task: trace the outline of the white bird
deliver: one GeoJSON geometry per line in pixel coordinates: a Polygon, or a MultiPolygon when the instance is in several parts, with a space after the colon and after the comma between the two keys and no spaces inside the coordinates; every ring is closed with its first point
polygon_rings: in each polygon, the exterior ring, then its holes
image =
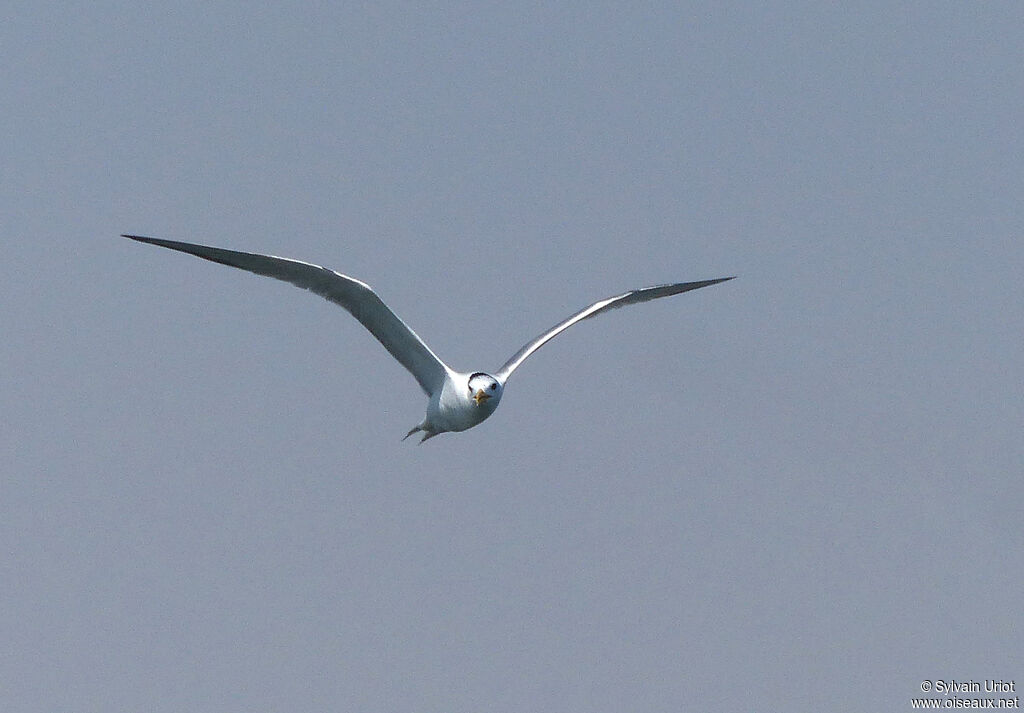
{"type": "Polygon", "coordinates": [[[596,302],[547,330],[523,346],[494,373],[455,371],[438,358],[414,331],[389,308],[367,284],[329,269],[294,259],[248,253],[175,241],[132,235],[121,235],[130,239],[188,253],[204,259],[285,281],[313,292],[341,306],[351,314],[413,375],[429,398],[426,414],[422,422],[410,430],[402,440],[417,432],[424,432],[420,443],[441,433],[464,431],[482,422],[496,410],[509,377],[524,360],[552,338],[576,323],[615,308],[678,294],[733,279],[729,277],[694,282],[667,284],[634,290],[596,302]]]}

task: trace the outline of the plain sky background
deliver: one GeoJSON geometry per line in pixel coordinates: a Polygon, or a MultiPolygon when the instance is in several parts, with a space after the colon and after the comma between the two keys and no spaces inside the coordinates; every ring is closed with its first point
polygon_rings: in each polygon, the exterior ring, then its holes
{"type": "Polygon", "coordinates": [[[1015,2],[711,3],[378,3],[6,3],[1,24],[0,221],[6,254],[0,272],[0,708],[6,711],[908,711],[922,679],[1013,679],[1024,688],[1024,386],[1024,5],[1015,2]],[[414,380],[342,309],[285,284],[116,237],[123,231],[288,256],[326,265],[365,280],[454,368],[494,370],[526,340],[591,301],[642,285],[739,275],[730,283],[589,320],[547,345],[514,374],[497,413],[478,428],[417,445],[399,442],[427,405],[414,380]]]}

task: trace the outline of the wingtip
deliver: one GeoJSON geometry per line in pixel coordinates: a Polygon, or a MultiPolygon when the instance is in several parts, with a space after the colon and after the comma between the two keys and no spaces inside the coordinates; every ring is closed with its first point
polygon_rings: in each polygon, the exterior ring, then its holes
{"type": "Polygon", "coordinates": [[[171,247],[171,241],[146,236],[127,234],[121,234],[121,237],[148,244],[167,247],[171,247]]]}

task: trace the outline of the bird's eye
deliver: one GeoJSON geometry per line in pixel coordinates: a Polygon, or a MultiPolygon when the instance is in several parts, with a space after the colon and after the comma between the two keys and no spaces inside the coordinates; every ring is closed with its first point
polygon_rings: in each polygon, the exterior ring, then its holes
{"type": "Polygon", "coordinates": [[[497,385],[496,383],[492,383],[490,387],[491,391],[496,390],[497,385]]]}

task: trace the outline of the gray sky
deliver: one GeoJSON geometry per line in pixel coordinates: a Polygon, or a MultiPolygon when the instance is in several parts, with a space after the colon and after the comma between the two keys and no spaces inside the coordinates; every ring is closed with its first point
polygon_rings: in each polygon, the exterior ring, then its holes
{"type": "Polygon", "coordinates": [[[1013,679],[1024,687],[1022,438],[1024,9],[1019,3],[645,3],[280,3],[254,10],[249,3],[12,3],[0,28],[3,98],[0,223],[8,251],[0,281],[0,392],[5,416],[0,435],[0,708],[11,711],[449,711],[907,710],[923,679],[1013,679]],[[426,402],[413,379],[345,312],[296,288],[116,237],[124,231],[307,259],[364,279],[456,369],[493,370],[530,337],[591,301],[642,285],[740,275],[728,284],[609,314],[574,328],[534,354],[514,376],[496,414],[478,428],[416,445],[398,440],[422,418],[426,402]]]}

